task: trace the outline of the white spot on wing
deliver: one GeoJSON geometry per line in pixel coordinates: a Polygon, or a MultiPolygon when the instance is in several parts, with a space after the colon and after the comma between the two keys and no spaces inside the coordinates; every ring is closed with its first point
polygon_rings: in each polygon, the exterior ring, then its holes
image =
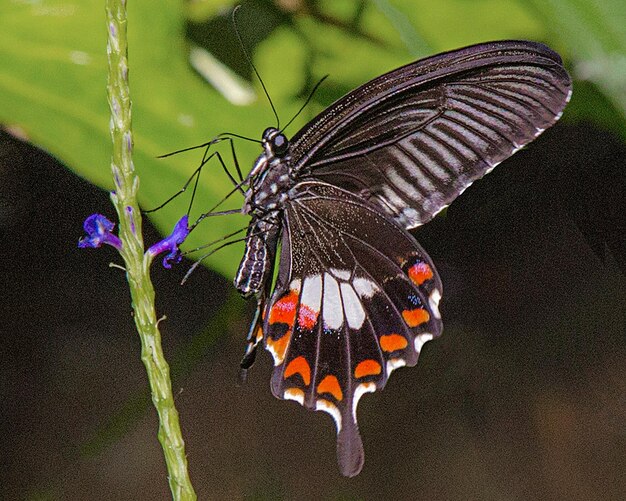
{"type": "Polygon", "coordinates": [[[366,278],[362,277],[356,277],[353,282],[353,285],[356,291],[361,298],[368,298],[372,297],[375,293],[379,292],[379,287],[372,281],[366,278]]]}
{"type": "Polygon", "coordinates": [[[289,388],[285,390],[283,397],[286,400],[292,400],[297,402],[301,405],[304,405],[304,395],[303,391],[295,388],[289,388]]]}
{"type": "Polygon", "coordinates": [[[323,307],[323,320],[326,327],[330,329],[339,329],[343,324],[343,311],[338,282],[328,273],[324,273],[324,280],[323,307]]]}
{"type": "Polygon", "coordinates": [[[349,327],[353,329],[360,329],[366,317],[365,312],[357,295],[352,286],[346,283],[342,283],[340,286],[341,290],[343,304],[345,312],[345,316],[349,327]]]}
{"type": "Polygon", "coordinates": [[[424,334],[417,335],[414,340],[414,345],[416,352],[420,353],[422,348],[425,343],[433,339],[433,335],[428,333],[424,333],[424,334]]]}
{"type": "Polygon", "coordinates": [[[301,300],[301,304],[308,307],[315,312],[319,312],[322,294],[322,278],[320,274],[316,274],[305,278],[302,291],[301,300]]]}
{"type": "Polygon", "coordinates": [[[352,409],[353,417],[355,424],[357,421],[357,413],[356,413],[359,400],[366,393],[376,392],[376,385],[372,381],[368,383],[362,383],[358,385],[354,393],[352,404],[352,409]]]}
{"type": "Polygon", "coordinates": [[[323,399],[319,399],[316,403],[316,410],[326,412],[331,415],[334,420],[336,424],[338,434],[341,431],[342,425],[342,417],[338,408],[332,403],[327,400],[323,399]]]}
{"type": "Polygon", "coordinates": [[[406,364],[405,360],[397,358],[395,358],[387,361],[387,375],[389,375],[395,370],[401,367],[406,366],[406,364]]]}
{"type": "Polygon", "coordinates": [[[352,273],[348,270],[344,270],[336,268],[330,268],[330,272],[335,278],[346,281],[350,279],[352,273]]]}
{"type": "Polygon", "coordinates": [[[440,319],[441,317],[439,310],[439,303],[441,298],[441,294],[439,290],[434,289],[430,295],[428,300],[430,308],[435,318],[440,319]]]}
{"type": "Polygon", "coordinates": [[[301,288],[301,281],[299,278],[295,278],[290,284],[290,289],[299,293],[301,288]]]}
{"type": "MultiPolygon", "coordinates": [[[[281,364],[283,360],[281,357],[279,357],[277,353],[271,345],[267,344],[266,347],[267,351],[269,351],[273,358],[274,362],[274,366],[277,366],[281,364]]],[[[288,396],[284,396],[285,399],[288,399],[288,396]]]]}

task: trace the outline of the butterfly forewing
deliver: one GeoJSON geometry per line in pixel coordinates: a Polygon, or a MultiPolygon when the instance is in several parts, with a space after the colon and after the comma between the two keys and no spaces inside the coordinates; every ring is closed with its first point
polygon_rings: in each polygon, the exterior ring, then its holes
{"type": "Polygon", "coordinates": [[[558,119],[570,95],[570,82],[558,55],[543,45],[526,42],[500,42],[471,47],[422,60],[377,78],[338,101],[310,123],[293,140],[295,171],[349,190],[371,201],[406,228],[413,228],[426,222],[458,196],[467,186],[533,139],[558,119]]]}
{"type": "Polygon", "coordinates": [[[295,400],[310,409],[327,411],[334,418],[338,432],[338,458],[343,473],[351,477],[360,471],[363,461],[363,451],[356,418],[357,404],[362,395],[383,387],[391,371],[405,365],[415,365],[421,346],[442,331],[437,305],[441,292],[441,283],[430,260],[416,241],[397,224],[381,215],[377,208],[342,189],[316,182],[298,184],[286,209],[290,238],[283,238],[281,262],[291,263],[280,269],[278,282],[285,285],[275,289],[266,311],[264,325],[266,345],[274,356],[275,366],[271,389],[278,398],[295,400]]]}

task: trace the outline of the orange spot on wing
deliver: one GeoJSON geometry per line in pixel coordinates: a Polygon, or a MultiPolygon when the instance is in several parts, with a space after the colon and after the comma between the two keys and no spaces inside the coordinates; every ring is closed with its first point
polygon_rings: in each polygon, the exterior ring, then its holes
{"type": "Polygon", "coordinates": [[[261,323],[257,328],[255,337],[257,344],[263,337],[263,331],[261,323]]]}
{"type": "Polygon", "coordinates": [[[361,362],[357,365],[354,372],[354,376],[357,378],[361,378],[367,376],[380,374],[382,372],[382,368],[380,364],[374,360],[370,359],[361,362]]]}
{"type": "Polygon", "coordinates": [[[288,294],[279,299],[270,309],[269,322],[271,324],[280,323],[284,323],[292,327],[295,321],[296,309],[298,301],[298,295],[297,291],[291,290],[288,294]]]}
{"type": "Polygon", "coordinates": [[[314,310],[307,305],[301,304],[298,314],[298,325],[304,329],[311,330],[316,325],[319,314],[319,311],[314,310]]]}
{"type": "Polygon", "coordinates": [[[284,380],[292,376],[292,375],[299,374],[301,375],[305,385],[309,386],[310,380],[311,370],[309,364],[303,356],[299,356],[291,361],[287,366],[284,373],[284,380]]]}
{"type": "Polygon", "coordinates": [[[402,313],[403,318],[409,327],[416,327],[424,323],[429,321],[430,316],[426,310],[422,308],[418,308],[411,310],[404,310],[402,313]]]}
{"type": "Polygon", "coordinates": [[[328,393],[335,397],[336,401],[342,401],[343,395],[338,379],[332,375],[327,375],[318,385],[317,390],[318,394],[328,393]]]}
{"type": "Polygon", "coordinates": [[[291,335],[291,330],[288,330],[282,337],[278,339],[273,339],[268,336],[266,340],[266,344],[268,349],[273,352],[278,364],[282,362],[284,358],[286,351],[291,335]]]}
{"type": "Polygon", "coordinates": [[[419,262],[411,267],[408,271],[408,275],[411,280],[417,285],[421,285],[426,281],[433,278],[433,273],[432,269],[427,263],[419,262]]]}
{"type": "Polygon", "coordinates": [[[404,336],[397,334],[391,334],[387,335],[382,335],[380,338],[380,345],[383,351],[387,352],[391,352],[403,349],[408,345],[408,342],[404,336]]]}

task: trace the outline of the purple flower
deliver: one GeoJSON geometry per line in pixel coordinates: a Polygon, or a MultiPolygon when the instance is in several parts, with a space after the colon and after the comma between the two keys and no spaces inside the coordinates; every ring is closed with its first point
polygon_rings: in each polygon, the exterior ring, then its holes
{"type": "Polygon", "coordinates": [[[170,252],[163,258],[163,266],[168,269],[173,265],[169,263],[176,263],[180,262],[182,258],[180,250],[178,246],[183,243],[189,233],[188,222],[188,216],[184,215],[177,223],[169,236],[150,247],[147,252],[154,257],[163,252],[170,252]]]}
{"type": "Polygon", "coordinates": [[[121,240],[115,235],[112,232],[116,225],[104,216],[100,214],[93,214],[85,219],[83,227],[87,235],[79,239],[78,248],[98,248],[105,244],[111,245],[120,251],[122,245],[121,240]]]}

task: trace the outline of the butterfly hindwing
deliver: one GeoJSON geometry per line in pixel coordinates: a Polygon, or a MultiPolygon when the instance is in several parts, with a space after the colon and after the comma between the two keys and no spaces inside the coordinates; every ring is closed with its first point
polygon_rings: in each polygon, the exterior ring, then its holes
{"type": "Polygon", "coordinates": [[[404,365],[415,365],[423,343],[441,334],[441,325],[437,305],[441,292],[441,283],[431,261],[411,235],[371,206],[344,190],[321,183],[307,182],[297,186],[286,210],[279,276],[264,316],[264,336],[266,347],[274,356],[275,367],[271,384],[272,392],[279,398],[295,400],[310,409],[327,411],[336,422],[338,433],[338,458],[343,473],[350,476],[357,474],[363,465],[363,450],[356,417],[357,404],[362,395],[383,387],[392,371],[404,365]]]}
{"type": "Polygon", "coordinates": [[[333,104],[307,125],[293,139],[294,171],[303,177],[315,178],[351,191],[375,204],[405,227],[412,228],[427,222],[471,184],[557,121],[570,95],[571,83],[558,55],[543,45],[529,42],[505,41],[478,45],[442,54],[413,63],[376,78],[333,104]]]}

